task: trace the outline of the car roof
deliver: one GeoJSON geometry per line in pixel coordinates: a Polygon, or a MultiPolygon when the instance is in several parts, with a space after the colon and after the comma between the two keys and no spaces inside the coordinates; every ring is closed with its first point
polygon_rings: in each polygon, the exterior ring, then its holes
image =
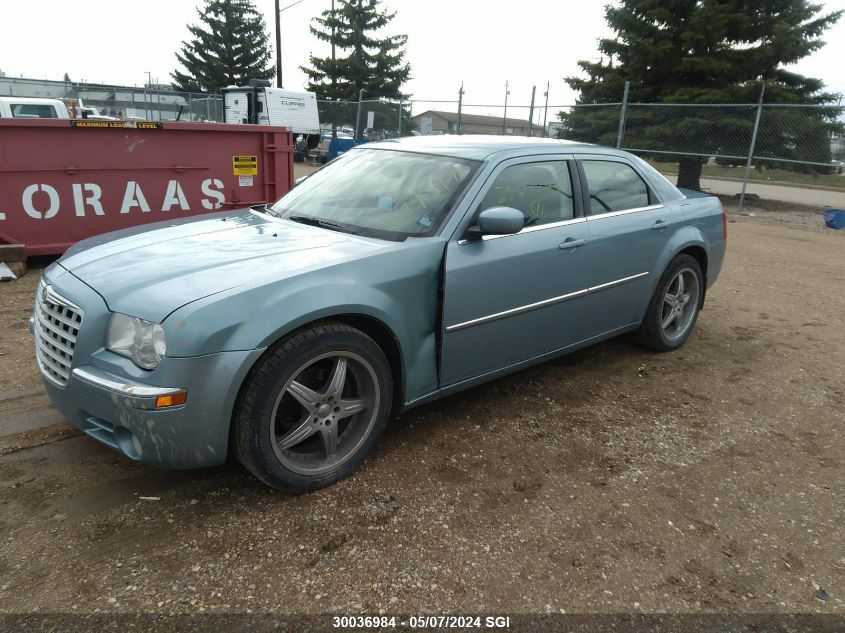
{"type": "Polygon", "coordinates": [[[427,136],[413,136],[370,143],[358,147],[363,148],[400,150],[444,155],[475,160],[484,160],[497,153],[518,150],[530,154],[587,152],[596,153],[618,153],[617,150],[592,144],[573,141],[533,137],[519,137],[495,135],[429,135],[427,136]]]}

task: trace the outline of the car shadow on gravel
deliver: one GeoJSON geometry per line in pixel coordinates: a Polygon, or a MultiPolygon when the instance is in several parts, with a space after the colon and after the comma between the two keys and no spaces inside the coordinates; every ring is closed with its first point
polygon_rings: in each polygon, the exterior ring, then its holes
{"type": "Polygon", "coordinates": [[[12,528],[56,515],[80,519],[137,502],[159,514],[163,509],[187,520],[263,503],[295,508],[308,501],[346,495],[353,498],[372,499],[374,489],[380,489],[379,481],[389,480],[392,492],[406,497],[413,487],[468,483],[485,471],[504,482],[504,487],[492,486],[485,495],[493,500],[502,489],[521,497],[535,493],[550,469],[596,469],[595,481],[601,481],[619,465],[608,456],[596,453],[589,438],[606,432],[588,412],[603,401],[608,383],[642,377],[642,365],[658,356],[634,344],[628,337],[619,337],[543,363],[412,410],[393,419],[373,453],[352,477],[327,489],[302,497],[269,489],[231,459],[223,466],[199,470],[169,471],[131,461],[83,435],[1,457],[0,474],[7,485],[0,487],[0,502],[11,510],[5,527],[12,528]],[[532,452],[532,462],[515,478],[500,470],[499,462],[509,463],[508,451],[518,455],[521,450],[532,452]],[[467,454],[486,449],[489,458],[467,465],[467,454]],[[420,454],[431,455],[427,463],[420,463],[420,454]],[[49,468],[40,467],[49,460],[49,468]]]}

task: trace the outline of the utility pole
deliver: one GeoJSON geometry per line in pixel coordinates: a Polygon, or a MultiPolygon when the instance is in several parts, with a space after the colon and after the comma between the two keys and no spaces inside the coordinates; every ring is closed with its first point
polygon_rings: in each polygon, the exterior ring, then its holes
{"type": "Polygon", "coordinates": [[[550,87],[550,83],[551,82],[547,81],[547,88],[544,94],[545,98],[545,102],[543,124],[543,136],[547,136],[547,122],[548,104],[550,87]]]}
{"type": "MultiPolygon", "coordinates": [[[[333,22],[332,30],[331,53],[332,62],[335,63],[335,27],[333,22]]],[[[332,0],[331,5],[331,15],[334,22],[335,16],[335,0],[332,0]]]]}
{"type": "Polygon", "coordinates": [[[529,119],[528,135],[530,138],[533,134],[533,119],[536,88],[535,84],[532,88],[532,92],[530,108],[529,119]]]}
{"type": "Polygon", "coordinates": [[[276,64],[276,79],[278,88],[283,88],[282,60],[281,47],[281,13],[305,1],[306,0],[297,0],[286,6],[280,8],[280,4],[279,0],[274,0],[275,18],[275,32],[276,64]]]}
{"type": "Polygon", "coordinates": [[[457,134],[462,134],[462,100],[464,92],[463,81],[459,90],[458,110],[457,114],[456,131],[457,134]]]}
{"type": "Polygon", "coordinates": [[[275,10],[275,30],[276,64],[276,71],[277,87],[282,89],[283,85],[282,65],[281,46],[281,22],[280,17],[281,13],[279,0],[275,0],[274,6],[275,10]]]}
{"type": "Polygon", "coordinates": [[[502,135],[506,135],[507,108],[508,97],[509,93],[509,83],[506,79],[505,90],[505,99],[503,120],[502,127],[502,135]]]}
{"type": "MultiPolygon", "coordinates": [[[[334,24],[335,14],[335,0],[332,0],[331,5],[331,15],[333,22],[332,30],[331,53],[332,65],[334,68],[335,60],[335,28],[334,24]]],[[[333,139],[337,137],[337,126],[335,120],[336,108],[332,108],[332,137],[333,139]]],[[[336,98],[336,93],[335,89],[336,85],[336,81],[333,74],[331,83],[332,89],[332,98],[336,98]]]]}

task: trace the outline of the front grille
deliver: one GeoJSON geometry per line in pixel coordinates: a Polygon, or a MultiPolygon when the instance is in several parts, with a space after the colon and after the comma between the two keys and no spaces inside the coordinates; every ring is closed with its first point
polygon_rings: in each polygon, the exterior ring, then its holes
{"type": "Polygon", "coordinates": [[[45,377],[60,386],[66,386],[70,377],[72,363],[78,332],[84,315],[80,308],[58,294],[48,285],[42,282],[36,294],[35,321],[36,356],[40,370],[45,377]]]}

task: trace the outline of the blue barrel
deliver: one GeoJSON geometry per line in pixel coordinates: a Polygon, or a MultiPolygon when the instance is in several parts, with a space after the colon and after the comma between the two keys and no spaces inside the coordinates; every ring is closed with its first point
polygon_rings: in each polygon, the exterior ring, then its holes
{"type": "Polygon", "coordinates": [[[845,229],[845,211],[838,209],[831,209],[823,211],[823,215],[824,221],[827,227],[839,230],[845,229]]]}
{"type": "Polygon", "coordinates": [[[366,142],[362,139],[333,138],[329,145],[327,156],[327,160],[332,160],[339,155],[359,144],[366,142]]]}

